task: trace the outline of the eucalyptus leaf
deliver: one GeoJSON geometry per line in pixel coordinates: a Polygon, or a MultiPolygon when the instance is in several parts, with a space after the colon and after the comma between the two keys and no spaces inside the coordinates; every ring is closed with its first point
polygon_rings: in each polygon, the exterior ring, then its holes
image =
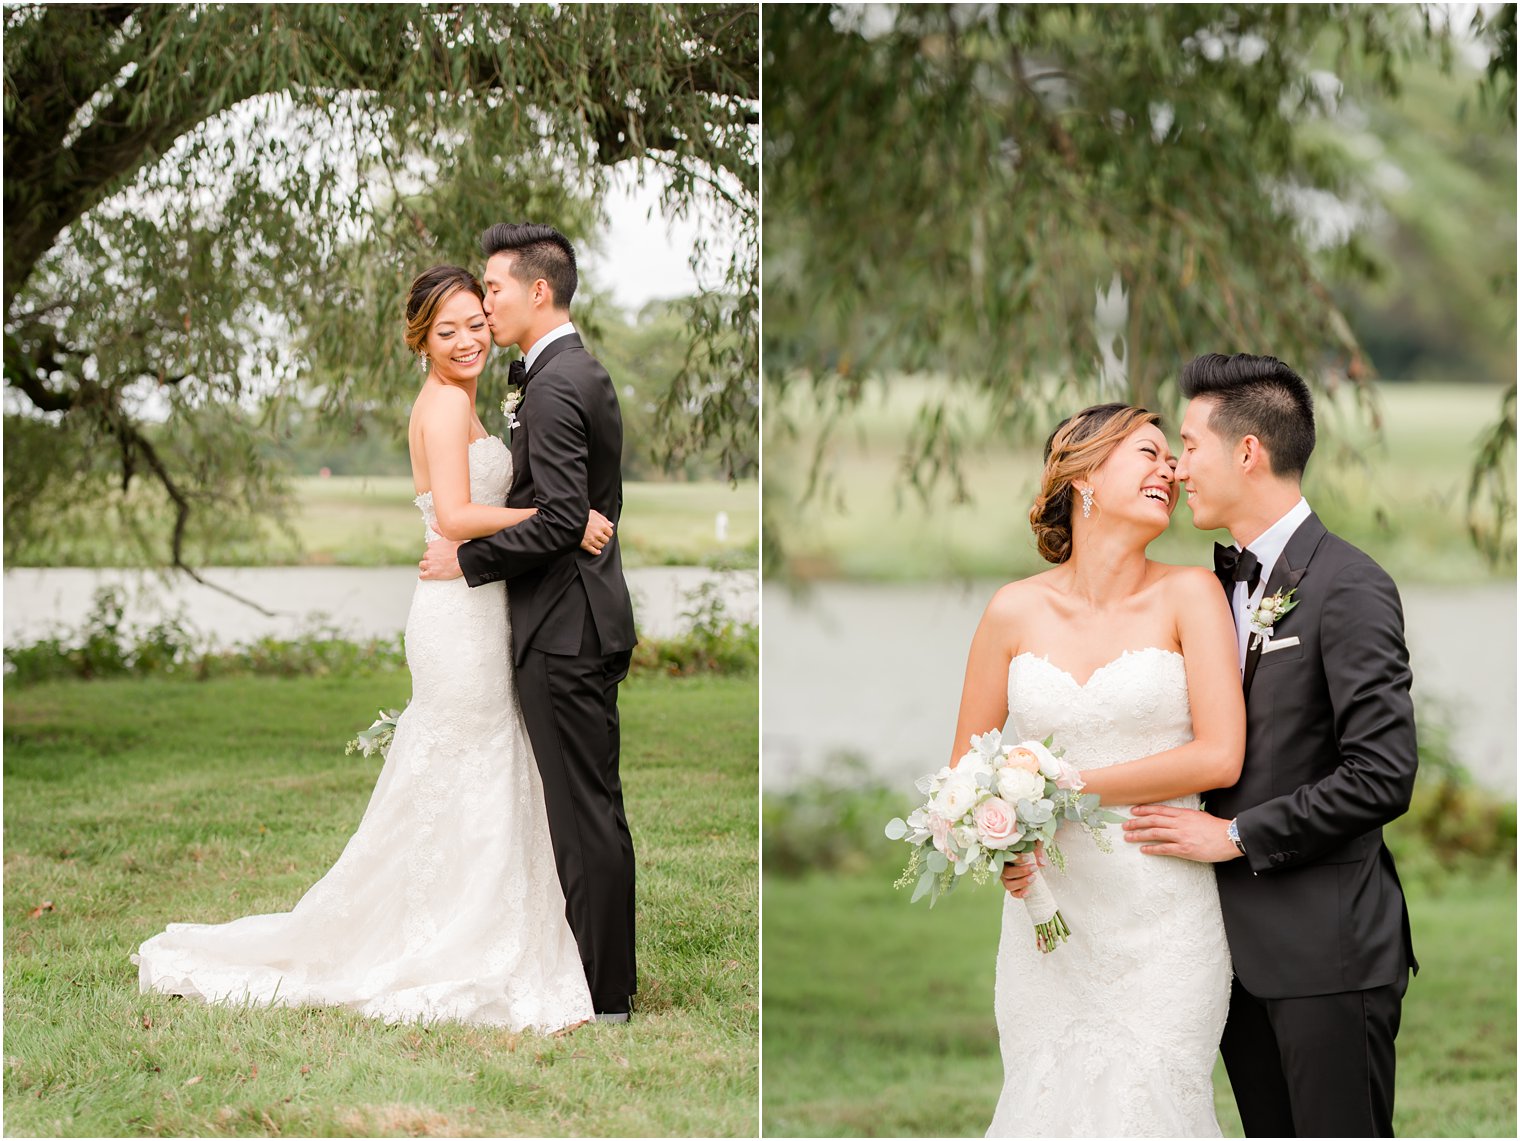
{"type": "Polygon", "coordinates": [[[932,872],[927,871],[920,876],[909,903],[916,902],[929,892],[934,882],[934,876],[932,872]]]}

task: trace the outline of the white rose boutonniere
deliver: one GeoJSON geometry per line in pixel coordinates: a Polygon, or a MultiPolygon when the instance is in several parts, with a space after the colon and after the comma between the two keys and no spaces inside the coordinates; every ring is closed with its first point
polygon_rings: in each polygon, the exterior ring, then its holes
{"type": "Polygon", "coordinates": [[[1252,640],[1248,648],[1255,649],[1261,645],[1263,640],[1272,636],[1276,622],[1297,606],[1298,601],[1295,597],[1297,588],[1284,592],[1280,590],[1272,595],[1264,598],[1253,611],[1249,618],[1249,625],[1252,635],[1252,640]]]}
{"type": "Polygon", "coordinates": [[[520,425],[515,412],[523,400],[523,392],[520,386],[509,386],[505,397],[501,404],[501,410],[507,421],[507,437],[506,442],[510,447],[512,430],[520,425]]]}

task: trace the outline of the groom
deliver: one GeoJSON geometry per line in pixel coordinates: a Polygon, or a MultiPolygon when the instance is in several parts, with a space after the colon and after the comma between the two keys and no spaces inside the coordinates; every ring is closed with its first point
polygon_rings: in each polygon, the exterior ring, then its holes
{"type": "Polygon", "coordinates": [[[1216,569],[1234,611],[1247,713],[1247,742],[1242,774],[1236,786],[1206,794],[1206,812],[1155,805],[1136,807],[1125,834],[1147,853],[1213,863],[1234,969],[1229,1017],[1220,1045],[1246,1132],[1252,1136],[1392,1136],[1396,1034],[1409,971],[1416,968],[1403,892],[1381,827],[1407,810],[1417,769],[1416,738],[1401,606],[1394,583],[1371,558],[1327,531],[1302,497],[1300,481],[1315,440],[1311,395],[1304,381],[1275,357],[1208,354],[1185,366],[1179,388],[1190,401],[1181,426],[1183,452],[1176,469],[1198,529],[1228,528],[1236,543],[1216,548],[1216,569]]]}
{"type": "Polygon", "coordinates": [[[510,383],[522,387],[511,441],[514,475],[507,506],[538,509],[527,521],[481,540],[429,543],[423,579],[464,577],[471,587],[506,579],[510,598],[517,683],[525,724],[540,771],[557,869],[598,1019],[627,1022],[636,982],[634,947],[634,855],[620,785],[617,687],[628,671],[635,639],[633,615],[615,531],[599,556],[580,550],[589,508],[599,511],[617,526],[622,504],[622,424],[616,391],[604,367],[584,349],[568,312],[578,282],[573,247],[563,235],[547,225],[498,223],[482,233],[480,244],[486,263],[484,308],[496,346],[519,346],[524,359],[511,365],[510,383]]]}

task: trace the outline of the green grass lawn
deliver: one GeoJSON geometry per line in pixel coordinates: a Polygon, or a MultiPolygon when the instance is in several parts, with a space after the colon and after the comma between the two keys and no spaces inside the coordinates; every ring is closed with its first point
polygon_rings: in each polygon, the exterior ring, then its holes
{"type": "MultiPolygon", "coordinates": [[[[870,388],[863,403],[840,422],[825,453],[826,493],[801,504],[816,435],[807,392],[799,385],[788,395],[786,410],[801,429],[797,440],[766,439],[767,524],[785,549],[788,571],[797,576],[903,582],[952,576],[1003,579],[1022,577],[1046,568],[1034,549],[1027,518],[1040,470],[1041,439],[989,438],[986,407],[964,392],[952,399],[950,421],[960,424],[967,443],[959,451],[971,501],[955,503],[949,481],[942,481],[925,505],[901,476],[904,441],[926,398],[937,391],[932,381],[914,380],[870,388]]],[[[1480,385],[1391,383],[1377,386],[1384,431],[1379,440],[1353,411],[1350,395],[1319,402],[1319,443],[1305,482],[1306,495],[1327,525],[1377,558],[1398,582],[1466,583],[1513,576],[1513,567],[1495,571],[1468,541],[1464,517],[1467,480],[1477,437],[1497,416],[1500,392],[1480,385]]],[[[1207,563],[1210,542],[1225,533],[1199,533],[1182,503],[1168,531],[1151,546],[1152,558],[1175,563],[1207,563]]],[[[1168,417],[1167,428],[1175,450],[1177,418],[1168,417]]]]}
{"type": "MultiPolygon", "coordinates": [[[[292,481],[294,506],[286,529],[264,520],[249,534],[202,540],[192,530],[186,556],[199,566],[351,565],[368,566],[412,564],[420,555],[422,528],[410,477],[374,476],[301,477],[292,481]]],[[[757,481],[749,480],[732,485],[722,481],[679,483],[628,482],[624,487],[624,509],[619,529],[625,567],[688,565],[758,566],[759,509],[757,481]],[[721,510],[729,517],[726,537],[717,538],[716,517],[721,510]]],[[[20,566],[141,566],[141,555],[112,524],[112,517],[96,514],[72,530],[66,546],[36,545],[21,550],[11,563],[20,566]]],[[[167,514],[155,538],[160,543],[159,562],[166,561],[171,527],[167,514]]]]}
{"type": "MultiPolygon", "coordinates": [[[[991,1003],[1001,904],[995,889],[958,891],[930,910],[891,888],[899,866],[885,859],[837,873],[764,877],[764,1128],[767,1136],[981,1136],[991,1118],[1003,1076],[991,1003]]],[[[1442,893],[1410,897],[1415,941],[1422,968],[1406,999],[1398,1045],[1399,1063],[1395,1127],[1404,1136],[1514,1136],[1515,1126],[1515,878],[1508,873],[1451,882],[1442,893]]],[[[1215,1068],[1216,1107],[1225,1135],[1242,1135],[1222,1063],[1215,1068]]]]}
{"type": "Polygon", "coordinates": [[[380,761],[344,755],[343,743],[383,705],[399,705],[410,693],[404,672],[362,678],[64,682],[5,692],[5,1125],[10,1135],[754,1135],[758,1092],[756,686],[753,679],[630,680],[622,689],[624,787],[638,856],[638,933],[641,982],[633,1023],[586,1026],[557,1038],[446,1024],[386,1026],[337,1009],[237,1009],[140,993],[128,953],[170,921],[214,921],[289,908],[333,861],[363,813],[380,761]]]}

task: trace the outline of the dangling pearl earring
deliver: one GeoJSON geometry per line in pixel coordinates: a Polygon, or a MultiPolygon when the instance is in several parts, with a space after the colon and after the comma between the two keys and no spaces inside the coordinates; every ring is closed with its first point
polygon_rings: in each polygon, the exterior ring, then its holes
{"type": "Polygon", "coordinates": [[[1079,488],[1082,504],[1082,516],[1088,519],[1091,515],[1093,497],[1093,493],[1090,487],[1079,488]]]}

